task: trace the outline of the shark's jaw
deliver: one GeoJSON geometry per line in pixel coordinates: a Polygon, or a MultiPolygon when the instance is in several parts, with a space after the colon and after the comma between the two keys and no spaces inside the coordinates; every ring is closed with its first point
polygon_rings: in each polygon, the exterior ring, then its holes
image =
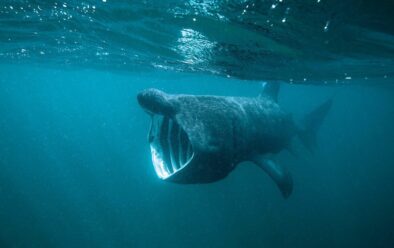
{"type": "Polygon", "coordinates": [[[151,127],[149,133],[149,141],[153,165],[158,177],[164,180],[168,179],[183,169],[190,164],[194,157],[194,153],[192,145],[187,134],[184,130],[173,118],[164,115],[154,114],[153,113],[151,127]]]}

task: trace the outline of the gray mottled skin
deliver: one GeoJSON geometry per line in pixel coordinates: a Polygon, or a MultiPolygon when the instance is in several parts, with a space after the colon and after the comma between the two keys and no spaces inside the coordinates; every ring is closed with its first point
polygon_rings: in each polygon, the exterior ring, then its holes
{"type": "Polygon", "coordinates": [[[286,193],[282,192],[286,198],[292,191],[292,181],[287,171],[273,163],[271,165],[264,162],[262,155],[272,153],[277,153],[288,146],[293,138],[300,132],[295,125],[290,115],[282,110],[276,101],[276,95],[263,94],[256,98],[236,97],[210,96],[182,95],[170,95],[156,89],[149,89],[140,93],[137,97],[140,105],[151,114],[157,114],[167,116],[178,123],[187,134],[195,152],[195,157],[190,165],[170,177],[168,181],[183,183],[205,183],[217,181],[225,177],[242,161],[253,161],[261,167],[275,180],[279,187],[281,183],[287,185],[286,193]]]}
{"type": "Polygon", "coordinates": [[[177,121],[189,135],[189,137],[197,150],[206,153],[216,153],[222,162],[220,171],[223,171],[223,177],[238,163],[248,159],[255,154],[276,153],[286,146],[290,141],[295,132],[293,123],[289,115],[285,114],[276,103],[267,97],[252,98],[234,97],[202,96],[196,96],[180,95],[171,97],[177,104],[179,112],[174,116],[177,121]]]}

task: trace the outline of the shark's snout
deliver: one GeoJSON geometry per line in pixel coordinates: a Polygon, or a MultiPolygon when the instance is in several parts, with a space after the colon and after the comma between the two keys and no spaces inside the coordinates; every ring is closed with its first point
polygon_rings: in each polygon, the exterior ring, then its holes
{"type": "Polygon", "coordinates": [[[173,115],[175,112],[175,108],[170,96],[167,94],[159,90],[155,89],[148,89],[141,92],[137,95],[137,99],[140,106],[149,112],[153,114],[157,114],[169,116],[173,115]]]}

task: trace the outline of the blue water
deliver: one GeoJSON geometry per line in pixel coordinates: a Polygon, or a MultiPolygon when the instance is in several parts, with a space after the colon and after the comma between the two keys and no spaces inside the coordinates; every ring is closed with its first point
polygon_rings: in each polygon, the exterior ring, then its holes
{"type": "Polygon", "coordinates": [[[298,158],[284,152],[276,157],[277,161],[289,167],[293,174],[295,185],[294,194],[285,201],[271,180],[258,168],[249,164],[242,164],[224,180],[213,184],[201,185],[179,185],[163,182],[158,179],[151,164],[147,136],[150,118],[138,107],[135,96],[139,90],[149,87],[156,87],[173,93],[216,94],[255,96],[259,90],[259,85],[219,77],[157,72],[127,75],[89,70],[66,70],[24,66],[1,65],[0,72],[1,119],[0,126],[1,167],[0,180],[0,247],[393,247],[394,215],[394,158],[394,100],[392,91],[362,86],[332,87],[282,85],[279,102],[284,108],[294,114],[296,119],[329,97],[334,97],[334,104],[318,135],[318,148],[313,155],[295,141],[298,158]]]}
{"type": "Polygon", "coordinates": [[[392,1],[299,1],[205,0],[127,1],[121,0],[77,1],[5,0],[0,2],[0,247],[274,247],[304,248],[309,247],[394,247],[394,25],[392,1]],[[144,89],[154,87],[169,93],[180,93],[254,97],[260,93],[262,81],[280,83],[279,104],[300,123],[304,115],[329,98],[333,98],[333,105],[318,133],[316,150],[310,153],[296,138],[293,145],[294,155],[285,150],[274,157],[277,162],[289,168],[294,179],[294,191],[288,199],[284,199],[270,178],[259,167],[246,163],[240,164],[226,179],[210,184],[184,185],[162,182],[154,172],[147,137],[151,118],[138,106],[136,94],[144,89]]]}

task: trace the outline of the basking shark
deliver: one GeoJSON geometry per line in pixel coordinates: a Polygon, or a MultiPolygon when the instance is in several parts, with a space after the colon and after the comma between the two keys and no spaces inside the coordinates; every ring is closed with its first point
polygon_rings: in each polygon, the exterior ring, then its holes
{"type": "Polygon", "coordinates": [[[151,116],[152,120],[148,137],[153,165],[158,177],[166,181],[185,184],[214,182],[225,178],[240,162],[249,161],[254,163],[265,171],[274,181],[285,198],[291,194],[293,187],[292,176],[286,168],[268,158],[267,154],[274,154],[289,148],[294,137],[298,137],[307,148],[312,149],[316,142],[316,132],[331,107],[332,101],[328,100],[311,112],[306,115],[302,127],[297,126],[293,120],[291,114],[285,112],[277,103],[279,84],[275,83],[265,83],[259,96],[252,98],[203,95],[171,95],[157,89],[148,89],[141,92],[136,96],[141,107],[151,116]]]}

